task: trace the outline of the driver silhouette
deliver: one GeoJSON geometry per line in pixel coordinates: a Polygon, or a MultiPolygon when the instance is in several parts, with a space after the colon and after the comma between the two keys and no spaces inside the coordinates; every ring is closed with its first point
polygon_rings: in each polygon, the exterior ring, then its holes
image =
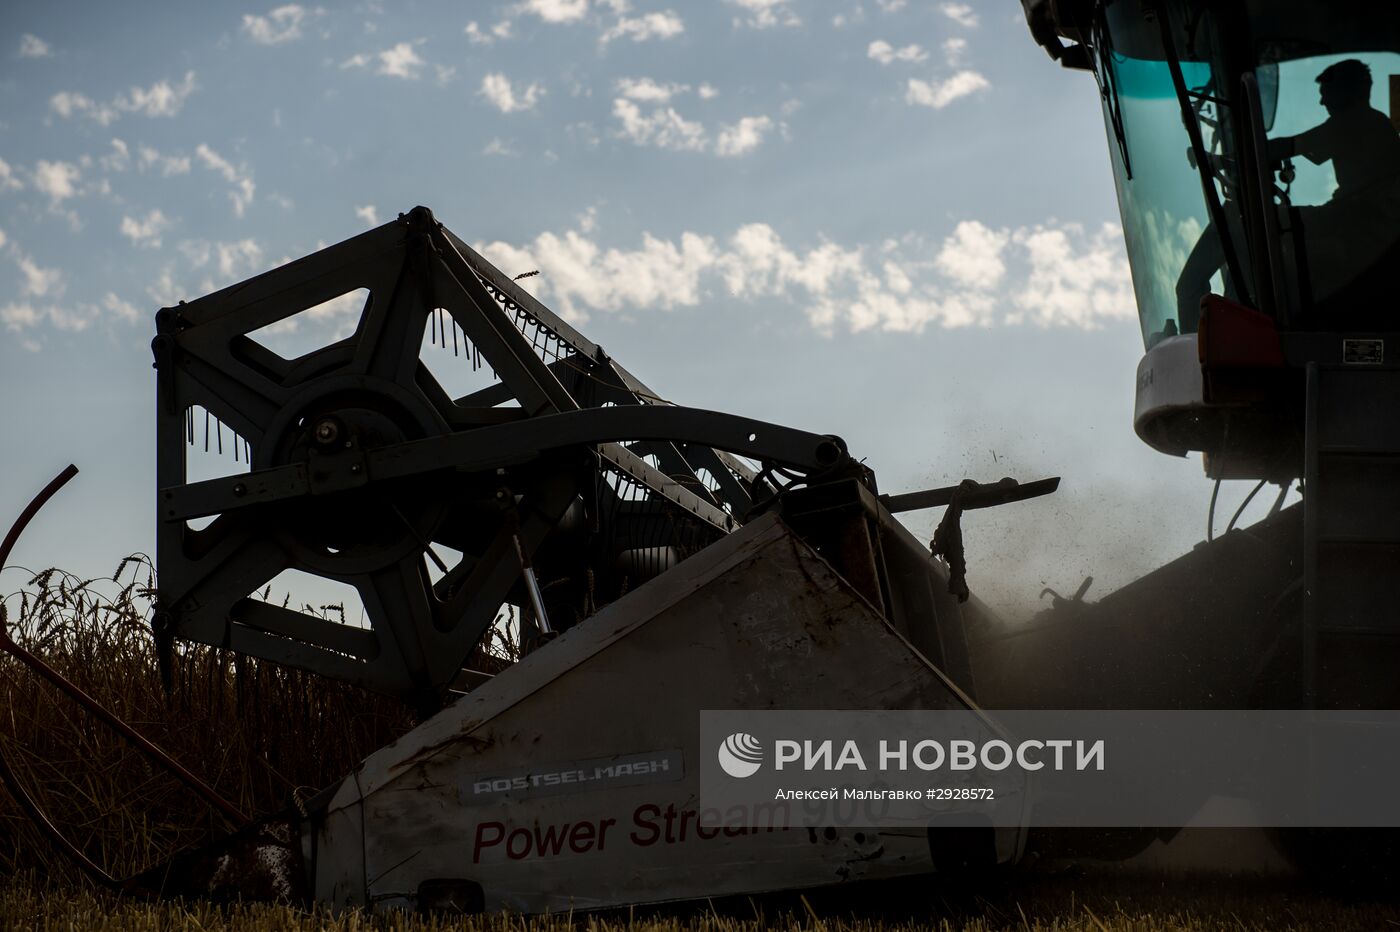
{"type": "Polygon", "coordinates": [[[1298,135],[1269,140],[1267,152],[1270,161],[1276,162],[1299,154],[1316,165],[1331,160],[1337,184],[1332,200],[1364,195],[1373,186],[1391,181],[1400,171],[1400,135],[1386,114],[1370,106],[1372,79],[1369,67],[1357,59],[1348,59],[1331,65],[1318,75],[1320,102],[1329,115],[1324,122],[1298,135]]]}
{"type": "MultiPolygon", "coordinates": [[[[1372,271],[1396,246],[1400,231],[1400,135],[1388,116],[1370,105],[1372,78],[1369,67],[1358,59],[1347,59],[1330,65],[1317,76],[1321,103],[1329,115],[1321,124],[1296,135],[1268,140],[1266,154],[1271,164],[1299,155],[1315,164],[1331,162],[1337,186],[1327,204],[1299,208],[1293,213],[1299,229],[1300,272],[1312,301],[1344,296],[1349,304],[1373,302],[1372,271]]],[[[1178,317],[1183,333],[1196,330],[1200,299],[1210,291],[1210,278],[1224,265],[1224,258],[1218,230],[1208,224],[1184,265],[1177,284],[1178,317]]],[[[1243,230],[1236,209],[1227,211],[1232,239],[1243,244],[1243,230]]],[[[1240,250],[1242,263],[1247,263],[1248,250],[1240,250]]]]}

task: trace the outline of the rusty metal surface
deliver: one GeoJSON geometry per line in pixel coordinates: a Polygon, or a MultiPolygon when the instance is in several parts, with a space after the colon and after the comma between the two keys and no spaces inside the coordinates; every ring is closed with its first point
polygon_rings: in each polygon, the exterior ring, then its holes
{"type": "MultiPolygon", "coordinates": [[[[420,892],[480,888],[483,908],[542,912],[804,887],[933,871],[926,833],[790,829],[777,811],[720,814],[716,827],[703,827],[697,812],[699,755],[715,750],[698,747],[699,709],[966,708],[967,700],[823,560],[773,515],[767,515],[644,585],[374,755],[324,803],[305,839],[317,898],[337,903],[416,908],[420,892]],[[621,780],[529,785],[539,774],[568,774],[607,760],[665,762],[667,766],[621,780]]],[[[1002,860],[1015,854],[1021,837],[1013,830],[996,838],[1002,860]]]]}

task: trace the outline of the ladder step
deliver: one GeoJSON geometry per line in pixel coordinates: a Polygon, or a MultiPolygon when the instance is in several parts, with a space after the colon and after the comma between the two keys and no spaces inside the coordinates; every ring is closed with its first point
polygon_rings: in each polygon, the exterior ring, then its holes
{"type": "Polygon", "coordinates": [[[1400,538],[1386,537],[1372,537],[1364,535],[1322,534],[1317,537],[1319,544],[1394,546],[1400,546],[1400,538]]]}
{"type": "Polygon", "coordinates": [[[1379,640],[1393,640],[1400,641],[1400,626],[1388,627],[1352,627],[1319,625],[1314,630],[1319,637],[1336,638],[1349,638],[1379,640]]]}
{"type": "Polygon", "coordinates": [[[1400,463],[1400,447],[1394,448],[1378,448],[1360,447],[1349,445],[1335,445],[1325,444],[1318,447],[1319,455],[1330,457],[1351,457],[1373,459],[1393,459],[1400,463]]]}

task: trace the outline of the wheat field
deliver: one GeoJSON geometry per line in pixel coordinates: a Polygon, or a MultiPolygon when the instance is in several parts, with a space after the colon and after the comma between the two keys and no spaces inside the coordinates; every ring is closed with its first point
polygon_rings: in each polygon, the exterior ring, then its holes
{"type": "MultiPolygon", "coordinates": [[[[410,729],[414,721],[400,703],[339,683],[201,646],[176,645],[172,655],[170,692],[165,691],[149,622],[155,579],[150,560],[140,554],[123,560],[109,579],[82,579],[57,569],[23,573],[24,584],[0,603],[12,637],[198,775],[245,814],[266,814],[287,808],[295,795],[313,792],[344,775],[369,752],[410,729]]],[[[66,837],[113,877],[127,877],[162,861],[174,851],[205,841],[223,820],[197,796],[11,656],[0,654],[0,747],[23,784],[66,837]]],[[[18,876],[28,871],[53,879],[78,879],[73,867],[40,836],[7,794],[0,790],[0,876],[18,876]]]]}
{"type": "Polygon", "coordinates": [[[592,916],[525,917],[500,915],[460,919],[400,914],[370,915],[357,911],[334,914],[325,910],[261,904],[223,906],[187,901],[141,902],[71,885],[49,883],[29,874],[0,884],[0,928],[62,932],[160,932],[189,929],[246,932],[289,930],[436,932],[453,928],[490,932],[761,932],[766,929],[789,929],[810,932],[1201,932],[1224,929],[1269,932],[1359,932],[1400,927],[1400,910],[1392,904],[1348,902],[1246,879],[1152,878],[1111,873],[1102,877],[1020,878],[991,890],[935,893],[917,909],[906,899],[892,915],[868,903],[858,913],[801,897],[793,906],[747,904],[642,913],[624,911],[592,916]]]}
{"type": "MultiPolygon", "coordinates": [[[[838,890],[661,910],[528,919],[500,915],[461,920],[394,914],[333,913],[281,905],[139,900],[98,889],[38,833],[7,792],[0,788],[0,929],[85,930],[423,930],[462,928],[509,932],[635,932],[755,932],[768,927],[830,932],[903,932],[907,930],[1028,930],[1180,932],[1220,929],[1335,930],[1400,928],[1400,907],[1358,895],[1329,896],[1280,877],[1177,875],[1120,869],[1014,869],[973,883],[916,883],[854,895],[838,890]]],[[[4,571],[21,585],[0,603],[10,635],[158,744],[238,807],[253,816],[270,814],[347,773],[365,754],[411,728],[414,720],[400,704],[345,685],[204,647],[177,644],[172,655],[170,692],[165,690],[149,622],[155,579],[149,558],[129,557],[106,579],[82,579],[56,569],[4,571]]],[[[115,878],[131,876],[226,827],[204,802],[15,660],[0,654],[0,747],[17,776],[67,839],[115,878]]]]}

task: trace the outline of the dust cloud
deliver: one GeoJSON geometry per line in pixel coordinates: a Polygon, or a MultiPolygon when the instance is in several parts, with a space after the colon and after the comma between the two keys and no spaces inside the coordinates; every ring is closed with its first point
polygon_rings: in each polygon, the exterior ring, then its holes
{"type": "MultiPolygon", "coordinates": [[[[1143,469],[1140,481],[1107,474],[1091,449],[1065,449],[1062,437],[1046,439],[1010,431],[969,426],[950,447],[961,452],[919,476],[920,488],[952,484],[965,477],[985,482],[1008,476],[1023,482],[1053,476],[1061,476],[1059,491],[1037,499],[965,512],[962,521],[970,589],[1008,623],[1021,621],[1050,606],[1050,596],[1039,597],[1046,587],[1069,598],[1088,575],[1094,578],[1085,598],[1093,602],[1179,556],[1204,537],[1211,483],[1201,473],[1198,459],[1185,464],[1143,449],[1166,469],[1143,469]]],[[[923,540],[928,540],[942,514],[941,509],[903,515],[906,525],[923,540]]]]}

